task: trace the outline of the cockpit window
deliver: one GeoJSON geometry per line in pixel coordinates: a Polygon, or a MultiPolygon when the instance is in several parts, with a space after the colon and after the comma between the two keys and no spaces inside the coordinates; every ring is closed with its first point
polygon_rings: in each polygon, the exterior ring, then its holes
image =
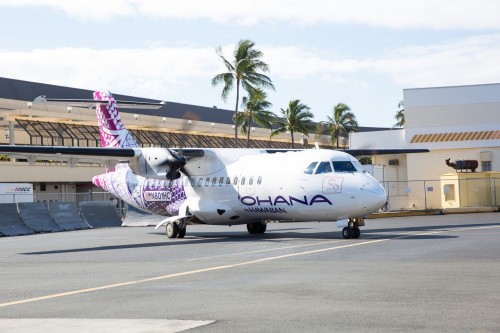
{"type": "Polygon", "coordinates": [[[315,174],[319,174],[328,173],[332,172],[332,168],[330,162],[328,161],[323,161],[325,162],[320,162],[320,163],[316,170],[315,174]]]}
{"type": "Polygon", "coordinates": [[[313,162],[305,169],[304,173],[307,174],[313,174],[314,169],[318,163],[319,162],[313,162]]]}
{"type": "Polygon", "coordinates": [[[332,161],[335,172],[356,172],[358,171],[351,161],[332,161]]]}

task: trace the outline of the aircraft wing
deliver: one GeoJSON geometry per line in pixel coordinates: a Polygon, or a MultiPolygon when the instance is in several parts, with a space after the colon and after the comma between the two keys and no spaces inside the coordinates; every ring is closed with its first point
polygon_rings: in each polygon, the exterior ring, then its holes
{"type": "Polygon", "coordinates": [[[108,165],[115,165],[119,162],[126,162],[141,154],[140,149],[124,148],[83,147],[42,146],[34,146],[6,145],[0,147],[0,153],[14,158],[25,159],[31,164],[38,160],[50,160],[65,161],[72,167],[80,162],[101,163],[108,165]]]}
{"type": "Polygon", "coordinates": [[[354,156],[378,155],[398,154],[421,153],[429,152],[429,149],[344,149],[339,151],[342,151],[354,156]]]}

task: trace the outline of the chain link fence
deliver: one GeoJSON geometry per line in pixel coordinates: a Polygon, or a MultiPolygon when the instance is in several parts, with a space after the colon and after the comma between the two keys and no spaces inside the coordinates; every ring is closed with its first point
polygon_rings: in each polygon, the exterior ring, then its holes
{"type": "Polygon", "coordinates": [[[393,211],[413,209],[421,210],[426,209],[458,208],[496,206],[500,206],[500,178],[475,178],[471,177],[466,179],[399,181],[382,181],[381,183],[386,190],[388,197],[388,201],[381,211],[393,211]]]}

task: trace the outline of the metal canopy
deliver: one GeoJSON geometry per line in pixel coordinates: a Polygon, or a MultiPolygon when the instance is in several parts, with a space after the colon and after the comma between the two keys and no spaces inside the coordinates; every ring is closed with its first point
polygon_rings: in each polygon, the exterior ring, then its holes
{"type": "MultiPolygon", "coordinates": [[[[17,123],[25,130],[30,137],[30,145],[54,146],[100,147],[100,138],[98,126],[59,122],[49,122],[30,119],[16,119],[17,123]]],[[[221,148],[234,148],[234,139],[231,137],[226,137],[211,135],[183,133],[166,132],[132,129],[130,132],[138,144],[143,147],[158,147],[221,148]]],[[[290,143],[278,141],[266,140],[254,140],[250,139],[249,148],[290,149],[290,143]]],[[[312,148],[313,144],[301,145],[297,144],[297,148],[312,148]]],[[[241,147],[246,147],[246,140],[241,140],[241,147]]]]}

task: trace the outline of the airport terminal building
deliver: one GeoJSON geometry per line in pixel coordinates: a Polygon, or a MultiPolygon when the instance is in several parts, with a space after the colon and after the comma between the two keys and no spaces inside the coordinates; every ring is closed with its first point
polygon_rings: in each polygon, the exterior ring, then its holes
{"type": "Polygon", "coordinates": [[[378,156],[373,157],[373,171],[377,178],[384,183],[389,196],[389,210],[408,209],[432,209],[440,208],[457,211],[465,207],[500,207],[500,84],[477,85],[410,89],[404,89],[405,128],[376,132],[352,133],[350,138],[351,148],[429,148],[429,153],[418,154],[378,156]]]}

